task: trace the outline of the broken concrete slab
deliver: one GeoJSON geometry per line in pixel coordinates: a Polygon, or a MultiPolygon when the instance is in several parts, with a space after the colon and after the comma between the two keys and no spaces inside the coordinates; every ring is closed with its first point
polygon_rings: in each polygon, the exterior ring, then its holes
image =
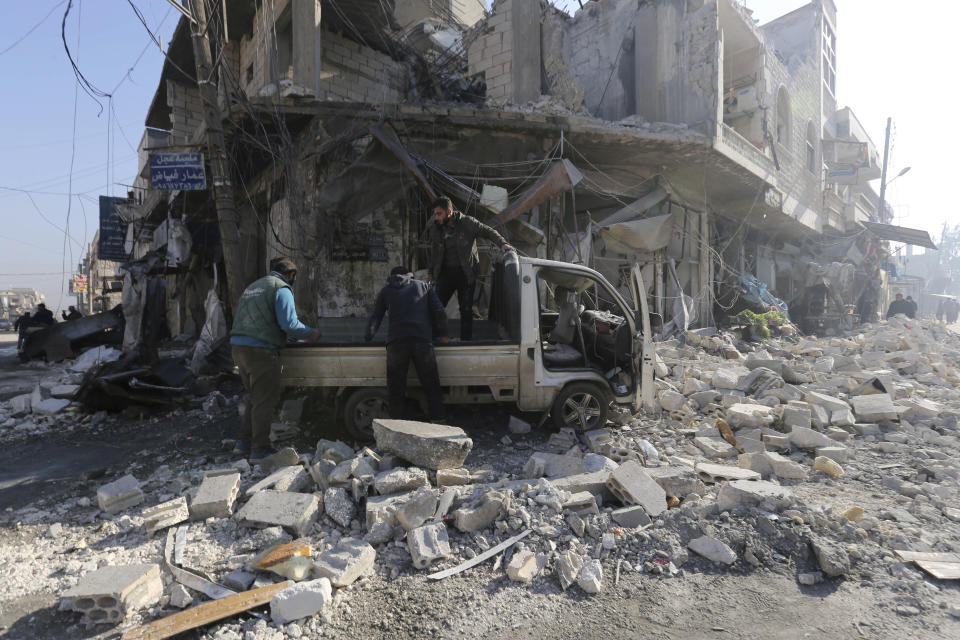
{"type": "Polygon", "coordinates": [[[298,619],[321,613],[332,605],[333,599],[331,583],[327,578],[322,577],[315,580],[300,583],[287,587],[272,597],[270,601],[271,618],[275,624],[283,625],[298,619]]]}
{"type": "Polygon", "coordinates": [[[410,491],[423,486],[429,486],[428,474],[423,469],[399,467],[377,474],[374,479],[374,488],[378,494],[385,495],[410,491]]]}
{"type": "Polygon", "coordinates": [[[464,507],[454,511],[455,527],[462,532],[474,532],[482,530],[492,525],[495,520],[499,517],[507,501],[506,494],[490,490],[484,497],[479,505],[475,507],[464,507]]]}
{"type": "Polygon", "coordinates": [[[716,483],[728,480],[760,480],[760,473],[746,468],[707,463],[696,463],[694,470],[703,482],[716,483]]]}
{"type": "Polygon", "coordinates": [[[836,446],[836,441],[821,433],[810,428],[800,427],[794,427],[788,434],[791,443],[795,448],[812,450],[819,447],[832,446],[836,446]]]}
{"type": "Polygon", "coordinates": [[[507,576],[512,580],[526,584],[531,583],[543,569],[546,564],[546,557],[542,554],[537,554],[529,550],[524,550],[516,553],[512,556],[506,568],[507,576]]]}
{"type": "Polygon", "coordinates": [[[628,528],[632,528],[649,525],[652,521],[643,508],[639,505],[635,505],[613,510],[610,515],[612,519],[623,527],[628,528]]]}
{"type": "Polygon", "coordinates": [[[97,490],[97,498],[100,509],[108,513],[117,514],[130,507],[141,503],[144,496],[139,484],[135,477],[129,474],[103,486],[97,490]]]}
{"type": "Polygon", "coordinates": [[[427,568],[433,561],[450,556],[451,551],[445,526],[441,523],[434,523],[421,526],[409,532],[407,537],[408,547],[414,566],[420,569],[427,568]]]}
{"type": "Polygon", "coordinates": [[[688,467],[654,467],[646,469],[647,473],[663,488],[667,496],[682,498],[692,493],[703,495],[705,487],[695,471],[688,467]]]}
{"type": "Polygon", "coordinates": [[[233,469],[225,473],[219,471],[207,472],[190,505],[190,511],[192,519],[199,520],[214,517],[219,518],[228,517],[233,513],[233,509],[239,490],[241,474],[233,469]]]}
{"type": "Polygon", "coordinates": [[[188,520],[190,515],[188,506],[185,497],[181,497],[147,508],[142,511],[142,515],[144,527],[148,534],[152,534],[156,532],[188,520]]]}
{"type": "Polygon", "coordinates": [[[663,488],[648,474],[640,464],[634,461],[630,461],[623,464],[610,474],[606,483],[609,490],[625,505],[641,505],[651,517],[655,517],[667,509],[666,494],[663,488]]]}
{"type": "Polygon", "coordinates": [[[286,491],[297,492],[309,486],[310,476],[301,465],[293,465],[278,469],[263,479],[246,489],[244,493],[248,497],[262,490],[269,489],[274,489],[280,491],[286,491]]]}
{"type": "Polygon", "coordinates": [[[139,564],[133,565],[103,567],[84,576],[76,586],[64,592],[61,597],[68,602],[71,610],[83,614],[83,622],[88,626],[99,624],[117,624],[130,613],[157,603],[163,593],[163,584],[160,575],[160,567],[156,564],[139,564]]]}
{"type": "Polygon", "coordinates": [[[772,473],[779,478],[792,479],[805,479],[807,474],[806,468],[802,465],[779,454],[774,452],[767,452],[760,455],[766,456],[771,468],[772,473]]]}
{"type": "Polygon", "coordinates": [[[314,563],[314,573],[318,576],[328,578],[334,587],[345,587],[351,585],[360,577],[373,568],[376,555],[375,549],[365,541],[352,538],[342,538],[334,548],[322,554],[314,563]]]}
{"type": "Polygon", "coordinates": [[[557,561],[557,571],[558,577],[561,587],[564,591],[571,585],[576,582],[583,567],[584,562],[583,557],[571,549],[559,555],[557,561]]]}
{"type": "Polygon", "coordinates": [[[472,449],[473,443],[462,429],[445,425],[403,420],[374,419],[373,424],[374,435],[379,449],[396,455],[418,466],[430,469],[455,468],[462,467],[465,459],[472,449]]]}
{"type": "Polygon", "coordinates": [[[859,421],[864,422],[876,422],[892,420],[897,420],[899,415],[888,393],[855,396],[851,400],[854,413],[859,421]]]}
{"type": "Polygon", "coordinates": [[[237,512],[236,517],[240,525],[261,528],[275,526],[281,526],[291,531],[298,536],[304,536],[317,518],[321,503],[317,496],[310,494],[265,490],[257,493],[237,512]]]}
{"type": "Polygon", "coordinates": [[[818,392],[809,391],[804,394],[804,400],[811,404],[822,406],[831,412],[835,411],[850,410],[850,405],[840,399],[818,392]]]}
{"type": "Polygon", "coordinates": [[[690,541],[687,545],[689,549],[715,563],[729,565],[736,561],[737,555],[731,548],[721,541],[715,538],[708,536],[701,536],[690,541]]]}
{"type": "Polygon", "coordinates": [[[51,388],[50,393],[52,398],[71,400],[79,389],[81,385],[68,384],[64,385],[57,385],[51,388]]]}
{"type": "Polygon", "coordinates": [[[748,507],[756,506],[766,510],[776,512],[791,505],[794,499],[792,491],[785,487],[764,480],[733,480],[722,485],[717,497],[717,506],[720,511],[726,511],[739,506],[748,507]]]}
{"type": "Polygon", "coordinates": [[[419,527],[435,516],[438,505],[438,498],[435,490],[429,487],[421,487],[415,491],[396,508],[396,517],[399,524],[407,531],[419,527]]]}
{"type": "Polygon", "coordinates": [[[774,419],[771,408],[764,405],[756,404],[736,403],[726,409],[724,413],[727,423],[734,429],[766,426],[772,423],[774,419]]]}
{"type": "Polygon", "coordinates": [[[265,472],[269,474],[281,468],[296,465],[299,461],[299,456],[293,447],[284,447],[275,453],[256,462],[265,472]]]}
{"type": "Polygon", "coordinates": [[[693,439],[694,445],[702,451],[704,456],[708,458],[720,459],[732,457],[737,455],[737,449],[724,439],[718,436],[698,436],[693,439]]]}
{"type": "Polygon", "coordinates": [[[462,468],[456,469],[444,469],[436,471],[436,483],[438,487],[457,486],[470,484],[471,480],[471,475],[469,469],[462,468]]]}
{"type": "Polygon", "coordinates": [[[585,472],[584,460],[578,455],[561,455],[543,452],[537,452],[530,457],[524,469],[525,477],[534,478],[545,476],[550,477],[559,477],[580,474],[585,472]]]}
{"type": "Polygon", "coordinates": [[[45,415],[53,415],[58,413],[70,405],[70,400],[53,398],[50,398],[37,403],[32,404],[32,411],[34,414],[45,415]]]}
{"type": "Polygon", "coordinates": [[[591,473],[587,473],[557,478],[550,480],[551,484],[558,490],[574,493],[582,491],[589,491],[593,494],[599,496],[608,494],[609,490],[607,489],[606,482],[612,472],[604,470],[591,473]]]}

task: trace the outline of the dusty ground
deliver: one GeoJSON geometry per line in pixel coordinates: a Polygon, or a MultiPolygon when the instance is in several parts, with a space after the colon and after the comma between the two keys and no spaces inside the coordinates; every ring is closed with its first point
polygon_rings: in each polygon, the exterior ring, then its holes
{"type": "MultiPolygon", "coordinates": [[[[230,640],[295,637],[362,639],[425,637],[452,638],[651,638],[662,639],[725,638],[879,638],[960,639],[960,620],[948,614],[951,607],[960,607],[960,586],[936,580],[902,564],[890,552],[900,535],[960,545],[960,524],[945,521],[886,531],[886,537],[845,538],[835,524],[814,524],[817,517],[829,520],[830,510],[858,504],[873,513],[904,500],[881,484],[882,474],[912,471],[917,464],[911,452],[883,456],[866,444],[857,447],[843,482],[825,478],[791,485],[802,502],[802,524],[779,521],[771,532],[762,519],[713,516],[690,519],[690,512],[672,511],[664,526],[687,537],[704,531],[727,541],[740,557],[748,544],[758,550],[759,567],[741,560],[723,569],[690,552],[674,577],[635,570],[662,548],[679,557],[664,538],[627,534],[611,555],[603,554],[604,593],[592,597],[575,587],[563,593],[552,575],[524,587],[507,579],[502,567],[490,561],[439,583],[431,581],[395,554],[379,554],[377,572],[338,592],[334,612],[277,629],[249,614],[182,637],[230,640]],[[817,569],[807,541],[819,535],[835,535],[851,550],[856,570],[812,587],[799,586],[796,575],[817,569]],[[396,564],[380,564],[380,556],[396,557],[396,564]]],[[[96,488],[126,472],[145,480],[146,505],[160,502],[178,480],[196,481],[204,469],[222,467],[234,461],[220,446],[237,421],[234,403],[212,412],[199,411],[197,401],[171,416],[117,418],[34,435],[0,435],[0,635],[13,639],[115,637],[116,632],[80,627],[75,614],[58,611],[58,594],[89,563],[157,562],[162,538],[147,538],[139,524],[137,507],[113,518],[96,509],[96,488]],[[61,523],[63,532],[50,532],[54,523],[61,523]]],[[[531,451],[541,448],[549,434],[537,431],[508,446],[502,445],[508,414],[505,410],[471,410],[452,411],[451,422],[463,426],[476,443],[466,466],[503,472],[523,465],[531,451]]],[[[230,557],[246,539],[229,520],[210,527],[195,522],[191,527],[193,564],[215,575],[235,566],[230,557]]],[[[0,345],[0,397],[12,388],[22,389],[49,372],[43,364],[25,369],[0,345]]],[[[343,434],[327,429],[329,415],[314,411],[315,431],[303,438],[300,450],[310,451],[317,437],[337,438],[343,434]]],[[[675,442],[658,436],[664,425],[650,420],[635,430],[663,449],[675,442]]],[[[474,546],[475,536],[450,534],[455,547],[474,546]]],[[[222,389],[229,399],[239,389],[222,389]]]]}

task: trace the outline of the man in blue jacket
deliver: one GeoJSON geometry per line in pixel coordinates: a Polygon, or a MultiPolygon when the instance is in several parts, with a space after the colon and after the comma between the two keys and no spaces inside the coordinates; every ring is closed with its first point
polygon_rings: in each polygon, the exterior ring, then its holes
{"type": "Polygon", "coordinates": [[[269,437],[274,414],[283,390],[280,380],[281,368],[278,351],[287,344],[288,339],[317,341],[321,336],[320,330],[308,327],[299,321],[291,288],[296,279],[297,267],[291,258],[279,257],[271,261],[269,274],[255,281],[245,289],[238,303],[231,332],[232,354],[240,372],[241,379],[248,394],[243,419],[241,438],[234,453],[250,453],[250,460],[260,460],[273,453],[269,437]]]}
{"type": "Polygon", "coordinates": [[[406,267],[400,266],[392,268],[387,285],[381,290],[377,298],[374,311],[368,322],[365,340],[371,341],[379,328],[385,313],[389,313],[389,325],[387,341],[387,383],[389,395],[389,412],[392,418],[403,418],[408,367],[412,360],[422,387],[427,394],[429,419],[435,422],[444,420],[443,399],[433,343],[435,336],[439,343],[445,344],[449,342],[445,310],[434,289],[423,282],[415,279],[406,267]]]}

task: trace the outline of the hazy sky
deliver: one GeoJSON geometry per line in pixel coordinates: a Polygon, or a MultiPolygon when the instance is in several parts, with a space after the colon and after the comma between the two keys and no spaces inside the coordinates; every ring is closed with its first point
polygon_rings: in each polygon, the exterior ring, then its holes
{"type": "MultiPolygon", "coordinates": [[[[125,1],[75,0],[67,24],[67,41],[81,71],[94,86],[113,95],[113,100],[100,99],[100,105],[78,89],[61,40],[61,26],[66,0],[37,0],[33,2],[7,2],[0,26],[0,72],[5,94],[0,111],[3,132],[0,147],[0,286],[36,287],[46,294],[51,307],[66,306],[75,300],[65,294],[66,284],[98,225],[97,195],[123,196],[137,169],[135,151],[143,130],[143,122],[158,81],[163,56],[125,1]],[[73,240],[65,243],[64,228],[73,240]],[[72,159],[73,183],[69,184],[72,159]]],[[[897,211],[896,224],[927,229],[936,237],[945,222],[960,224],[960,217],[945,192],[954,179],[945,151],[958,148],[960,131],[955,120],[955,25],[960,23],[960,3],[924,1],[910,4],[892,0],[838,0],[838,98],[842,106],[851,106],[881,150],[886,116],[893,116],[896,128],[890,163],[893,175],[907,165],[913,170],[889,186],[888,198],[897,211]]],[[[166,0],[133,0],[166,46],[178,16],[166,0]]],[[[795,0],[746,0],[762,24],[806,3],[795,0]]],[[[576,0],[559,0],[556,4],[576,9],[576,0]]]]}

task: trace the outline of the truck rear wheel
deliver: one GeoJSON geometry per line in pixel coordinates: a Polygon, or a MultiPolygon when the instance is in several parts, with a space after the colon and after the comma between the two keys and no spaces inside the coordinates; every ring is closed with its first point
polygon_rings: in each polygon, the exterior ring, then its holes
{"type": "Polygon", "coordinates": [[[599,385],[587,382],[577,382],[568,385],[562,389],[555,399],[551,412],[554,424],[558,429],[571,428],[579,432],[602,428],[606,423],[609,411],[610,397],[599,385]]]}
{"type": "Polygon", "coordinates": [[[375,418],[389,418],[388,403],[388,394],[386,389],[378,388],[362,388],[351,393],[343,407],[343,420],[348,433],[358,440],[367,442],[374,439],[372,424],[375,418]]]}

